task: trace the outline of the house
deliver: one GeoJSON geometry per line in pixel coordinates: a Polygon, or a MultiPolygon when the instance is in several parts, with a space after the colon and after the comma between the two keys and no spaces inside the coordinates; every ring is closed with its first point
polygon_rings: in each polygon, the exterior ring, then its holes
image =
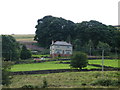
{"type": "Polygon", "coordinates": [[[57,42],[52,41],[52,43],[50,47],[50,54],[52,58],[53,56],[53,58],[60,55],[61,56],[71,56],[72,54],[72,45],[71,44],[64,41],[55,41],[57,42]]]}

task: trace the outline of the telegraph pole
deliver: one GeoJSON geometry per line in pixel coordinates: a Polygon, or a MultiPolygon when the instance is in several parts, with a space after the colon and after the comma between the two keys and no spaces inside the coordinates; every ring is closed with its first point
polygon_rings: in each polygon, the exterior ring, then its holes
{"type": "Polygon", "coordinates": [[[104,70],[104,48],[102,51],[102,73],[104,70]]]}

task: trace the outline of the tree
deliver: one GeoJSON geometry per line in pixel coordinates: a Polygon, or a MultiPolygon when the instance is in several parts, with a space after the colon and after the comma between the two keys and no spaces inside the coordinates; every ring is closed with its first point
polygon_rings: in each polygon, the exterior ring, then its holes
{"type": "Polygon", "coordinates": [[[67,40],[67,39],[70,35],[70,38],[74,38],[74,33],[73,33],[75,25],[72,21],[63,19],[64,18],[59,18],[51,16],[47,16],[43,17],[44,18],[38,20],[38,24],[36,26],[36,32],[35,32],[36,34],[34,38],[34,40],[38,41],[39,42],[41,46],[48,48],[51,43],[52,40],[56,41],[57,40],[67,40]]]}
{"type": "Polygon", "coordinates": [[[93,44],[92,40],[89,40],[88,44],[87,45],[89,48],[89,54],[91,57],[92,54],[93,44]]]}
{"type": "Polygon", "coordinates": [[[109,44],[102,42],[99,41],[98,46],[97,44],[97,49],[101,52],[102,51],[103,53],[103,49],[106,53],[110,51],[111,47],[110,48],[109,44]]]}
{"type": "Polygon", "coordinates": [[[116,33],[114,38],[113,41],[114,39],[114,44],[112,45],[115,45],[114,49],[116,47],[117,48],[119,53],[120,53],[120,31],[116,31],[115,33],[116,33]]]}
{"type": "Polygon", "coordinates": [[[75,39],[73,45],[74,43],[74,47],[76,51],[80,51],[82,46],[81,44],[82,44],[80,39],[75,39]]]}
{"type": "Polygon", "coordinates": [[[116,28],[112,27],[113,26],[108,26],[97,21],[93,20],[89,21],[84,21],[81,23],[77,23],[75,28],[76,36],[78,39],[82,40],[83,45],[85,45],[90,39],[93,43],[95,49],[96,48],[99,42],[99,41],[107,43],[110,45],[112,45],[111,40],[112,42],[113,38],[115,35],[116,28]]]}
{"type": "Polygon", "coordinates": [[[104,53],[105,51],[109,51],[110,50],[110,46],[106,43],[100,42],[100,40],[97,47],[101,52],[102,50],[102,71],[104,71],[104,66],[103,68],[104,64],[104,53]]]}
{"type": "Polygon", "coordinates": [[[36,34],[34,38],[34,40],[38,41],[40,44],[40,46],[48,48],[51,43],[52,40],[56,41],[59,40],[70,41],[73,45],[74,48],[75,46],[75,50],[78,51],[88,52],[86,48],[86,47],[90,46],[89,49],[89,53],[91,56],[91,49],[92,51],[93,50],[92,54],[95,53],[95,55],[97,50],[97,46],[99,42],[100,41],[108,44],[112,47],[113,51],[116,46],[119,50],[117,51],[120,52],[120,31],[118,30],[114,27],[110,25],[106,25],[100,22],[95,20],[85,21],[84,21],[80,23],[75,23],[69,20],[64,20],[66,19],[50,16],[45,16],[37,21],[38,24],[37,24],[35,28],[36,28],[36,34]],[[89,41],[91,40],[93,45],[92,50],[91,47],[90,43],[89,41]]]}
{"type": "Polygon", "coordinates": [[[20,45],[15,39],[15,38],[9,35],[2,35],[2,42],[3,40],[2,45],[2,54],[3,60],[10,61],[14,61],[19,60],[20,54],[20,45]]]}
{"type": "Polygon", "coordinates": [[[22,48],[20,56],[21,59],[26,59],[31,58],[31,54],[32,55],[30,51],[30,50],[27,49],[25,45],[23,45],[22,48]]]}
{"type": "Polygon", "coordinates": [[[71,59],[71,63],[70,66],[75,68],[79,68],[80,70],[84,67],[86,67],[88,63],[87,56],[85,53],[78,52],[74,54],[71,59]]]}

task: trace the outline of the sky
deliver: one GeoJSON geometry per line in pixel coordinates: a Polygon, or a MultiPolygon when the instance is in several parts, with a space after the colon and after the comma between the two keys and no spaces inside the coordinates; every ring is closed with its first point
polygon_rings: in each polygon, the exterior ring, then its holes
{"type": "Polygon", "coordinates": [[[36,29],[35,27],[37,24],[37,20],[43,18],[44,16],[51,15],[57,17],[61,17],[65,19],[70,20],[76,23],[81,23],[79,22],[86,21],[95,20],[107,25],[118,25],[118,4],[119,0],[0,0],[0,34],[35,34],[36,29]]]}

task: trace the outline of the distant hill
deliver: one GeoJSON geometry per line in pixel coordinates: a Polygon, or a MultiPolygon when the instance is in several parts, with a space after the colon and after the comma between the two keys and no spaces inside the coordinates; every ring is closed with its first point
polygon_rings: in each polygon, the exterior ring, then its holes
{"type": "Polygon", "coordinates": [[[120,25],[116,25],[113,27],[116,27],[119,31],[120,29],[120,25]]]}
{"type": "Polygon", "coordinates": [[[32,34],[13,34],[12,36],[20,43],[26,45],[27,48],[33,51],[35,50],[40,51],[42,51],[44,48],[38,46],[37,41],[34,41],[34,36],[36,35],[32,34]]]}
{"type": "Polygon", "coordinates": [[[34,39],[35,34],[12,34],[13,37],[18,41],[33,41],[34,39]]]}

